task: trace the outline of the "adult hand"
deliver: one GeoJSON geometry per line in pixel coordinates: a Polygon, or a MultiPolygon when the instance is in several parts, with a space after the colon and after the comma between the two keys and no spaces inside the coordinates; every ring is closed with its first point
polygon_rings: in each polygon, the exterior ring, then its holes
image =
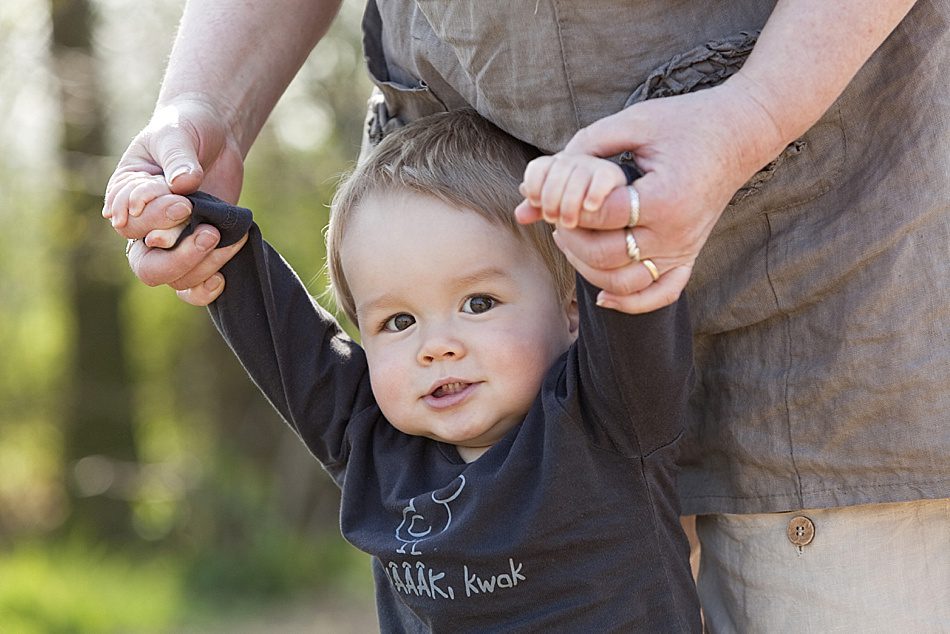
{"type": "Polygon", "coordinates": [[[128,253],[130,266],[138,278],[149,285],[170,284],[184,301],[197,305],[207,305],[223,291],[223,277],[217,272],[240,248],[244,241],[223,249],[214,249],[221,237],[216,229],[207,225],[202,226],[172,250],[164,250],[176,241],[190,213],[190,203],[181,196],[200,189],[233,203],[237,201],[243,180],[243,156],[236,141],[222,122],[226,119],[209,102],[188,94],[159,108],[146,128],[136,135],[120,160],[107,186],[103,216],[109,219],[117,232],[127,238],[146,238],[132,243],[128,253]],[[164,174],[168,189],[163,184],[142,186],[142,173],[154,175],[164,174]]]}
{"type": "MultiPolygon", "coordinates": [[[[625,232],[630,219],[631,197],[626,187],[614,190],[598,210],[585,210],[567,223],[558,223],[556,242],[574,266],[591,283],[603,289],[598,299],[600,305],[631,313],[649,312],[674,302],[685,287],[697,257],[724,208],[741,185],[785,147],[778,128],[754,96],[754,86],[738,75],[719,86],[695,93],[641,102],[581,129],[565,147],[562,154],[587,154],[606,157],[630,151],[644,175],[633,183],[639,198],[639,220],[632,230],[641,261],[630,259],[625,232]],[[661,277],[655,282],[643,259],[652,261],[661,277]]],[[[527,223],[558,215],[558,210],[544,209],[544,201],[525,201],[516,210],[517,221],[527,223]]]]}

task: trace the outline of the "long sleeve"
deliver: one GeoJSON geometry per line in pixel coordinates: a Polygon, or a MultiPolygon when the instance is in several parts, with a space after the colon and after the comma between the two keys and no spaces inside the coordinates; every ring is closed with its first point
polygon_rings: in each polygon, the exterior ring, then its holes
{"type": "Polygon", "coordinates": [[[685,428],[689,394],[693,379],[692,345],[686,300],[683,296],[674,304],[646,314],[632,315],[598,307],[595,302],[597,290],[578,275],[578,300],[580,316],[580,332],[575,355],[581,407],[594,415],[587,418],[596,421],[600,429],[592,430],[595,434],[607,434],[616,449],[644,456],[674,440],[685,428]]]}
{"type": "Polygon", "coordinates": [[[227,281],[226,291],[208,308],[213,322],[255,383],[283,418],[338,481],[347,458],[346,428],[353,414],[376,406],[370,388],[366,362],[362,349],[345,334],[330,314],[317,305],[291,267],[262,237],[258,227],[251,224],[247,245],[221,270],[227,281]]]}

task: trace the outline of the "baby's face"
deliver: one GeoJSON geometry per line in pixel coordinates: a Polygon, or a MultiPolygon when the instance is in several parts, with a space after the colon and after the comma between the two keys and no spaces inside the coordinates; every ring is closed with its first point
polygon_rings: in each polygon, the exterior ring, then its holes
{"type": "Polygon", "coordinates": [[[538,255],[506,229],[494,226],[474,212],[459,210],[433,198],[409,193],[371,198],[356,210],[342,244],[342,264],[355,304],[374,394],[384,415],[399,430],[456,445],[462,458],[469,461],[478,457],[524,417],[538,393],[544,373],[574,339],[572,306],[559,298],[550,273],[538,255]]]}

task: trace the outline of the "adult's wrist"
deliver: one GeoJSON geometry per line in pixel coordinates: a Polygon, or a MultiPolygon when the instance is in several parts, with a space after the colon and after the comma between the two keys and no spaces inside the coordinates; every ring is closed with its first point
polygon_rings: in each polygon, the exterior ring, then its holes
{"type": "Polygon", "coordinates": [[[781,119],[781,113],[776,111],[773,102],[773,97],[767,86],[745,76],[740,70],[721,85],[711,89],[719,92],[722,103],[719,108],[725,120],[725,127],[730,130],[729,137],[736,145],[738,187],[756,172],[780,154],[785,147],[800,135],[789,131],[781,119]]]}

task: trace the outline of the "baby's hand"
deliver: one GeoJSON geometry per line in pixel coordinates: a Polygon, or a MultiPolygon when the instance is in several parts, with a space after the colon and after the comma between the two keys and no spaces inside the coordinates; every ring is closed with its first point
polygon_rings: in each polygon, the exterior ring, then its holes
{"type": "Polygon", "coordinates": [[[626,176],[618,165],[605,159],[583,154],[566,154],[562,152],[552,156],[544,156],[531,161],[525,171],[524,180],[519,189],[527,204],[541,211],[541,215],[546,222],[570,228],[577,227],[582,211],[591,212],[600,209],[609,193],[616,188],[627,185],[626,176]]]}
{"type": "Polygon", "coordinates": [[[110,180],[107,190],[102,215],[110,220],[114,229],[126,238],[145,238],[146,246],[166,248],[172,246],[183,229],[191,212],[191,205],[187,198],[176,194],[172,194],[164,177],[143,172],[126,172],[110,180]]]}

